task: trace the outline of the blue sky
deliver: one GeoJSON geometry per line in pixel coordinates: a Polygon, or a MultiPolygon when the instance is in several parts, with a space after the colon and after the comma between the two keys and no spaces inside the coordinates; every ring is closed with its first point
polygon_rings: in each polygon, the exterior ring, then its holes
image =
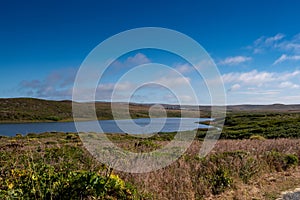
{"type": "MultiPolygon", "coordinates": [[[[162,27],[176,30],[189,36],[202,45],[217,65],[221,73],[225,86],[228,104],[243,104],[300,103],[300,39],[299,14],[300,2],[296,0],[282,1],[232,1],[215,1],[117,1],[111,0],[101,1],[17,1],[1,1],[0,12],[0,70],[1,74],[0,97],[34,97],[50,99],[70,99],[74,77],[82,62],[92,49],[104,40],[113,35],[126,30],[142,27],[162,27]]],[[[99,86],[99,100],[108,100],[109,95],[119,77],[133,65],[154,62],[166,64],[181,72],[188,78],[194,79],[188,74],[189,66],[184,61],[173,55],[152,50],[142,50],[129,53],[121,57],[107,73],[107,76],[99,86]]],[[[142,102],[161,101],[168,103],[177,102],[159,95],[173,95],[160,92],[160,87],[152,91],[137,92],[137,101],[142,102]],[[147,97],[146,93],[158,96],[147,97]]],[[[207,104],[206,96],[202,95],[200,103],[207,104]]]]}

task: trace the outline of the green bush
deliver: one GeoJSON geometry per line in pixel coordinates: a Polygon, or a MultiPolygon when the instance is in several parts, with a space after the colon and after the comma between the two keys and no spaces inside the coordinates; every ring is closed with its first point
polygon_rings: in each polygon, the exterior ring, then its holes
{"type": "Polygon", "coordinates": [[[299,162],[299,160],[297,156],[292,154],[288,154],[286,155],[284,161],[285,159],[285,168],[287,169],[291,167],[297,166],[299,162]]]}
{"type": "Polygon", "coordinates": [[[233,181],[233,179],[228,175],[228,171],[224,169],[220,168],[216,170],[211,177],[211,180],[210,180],[212,192],[214,195],[219,194],[225,191],[226,188],[230,187],[233,181]]]}
{"type": "Polygon", "coordinates": [[[0,187],[0,199],[49,199],[53,200],[60,199],[60,200],[67,199],[79,199],[98,198],[102,199],[106,198],[123,199],[136,199],[136,190],[130,185],[126,183],[116,175],[110,174],[107,176],[103,176],[96,172],[84,171],[61,171],[57,172],[53,166],[45,164],[40,164],[28,169],[14,169],[10,171],[10,175],[0,187]]]}
{"type": "Polygon", "coordinates": [[[45,118],[47,119],[45,120],[57,121],[61,120],[61,118],[57,116],[49,116],[45,118]]]}
{"type": "Polygon", "coordinates": [[[250,157],[242,160],[242,164],[239,170],[239,176],[242,180],[243,182],[247,184],[252,177],[257,174],[260,170],[260,163],[258,163],[257,159],[253,158],[254,157],[250,157]]]}
{"type": "Polygon", "coordinates": [[[265,138],[263,136],[259,135],[254,135],[250,136],[250,139],[253,140],[265,140],[265,138]]]}
{"type": "Polygon", "coordinates": [[[272,152],[268,152],[265,156],[267,158],[265,158],[270,167],[271,168],[275,169],[277,171],[284,171],[292,167],[297,166],[299,161],[297,156],[292,154],[286,154],[275,151],[270,151],[272,152]]]}

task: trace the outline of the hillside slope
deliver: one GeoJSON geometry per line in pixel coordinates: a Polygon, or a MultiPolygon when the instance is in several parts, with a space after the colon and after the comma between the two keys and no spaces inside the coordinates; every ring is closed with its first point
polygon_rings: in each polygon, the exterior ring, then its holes
{"type": "MultiPolygon", "coordinates": [[[[48,121],[70,121],[73,119],[72,114],[72,101],[68,100],[61,101],[47,100],[32,98],[0,98],[0,122],[25,122],[48,121]]],[[[252,112],[300,112],[300,105],[292,105],[275,104],[271,105],[233,105],[227,106],[227,113],[252,112]]],[[[144,104],[130,103],[130,114],[132,118],[142,118],[149,117],[149,108],[154,104],[144,104]]],[[[95,106],[98,119],[113,119],[110,102],[96,102],[95,106]]],[[[163,105],[166,109],[169,117],[180,117],[181,110],[179,105],[163,105]]],[[[210,106],[199,106],[201,117],[210,117],[210,106]]],[[[197,106],[183,106],[184,110],[189,112],[194,117],[198,117],[199,113],[194,110],[197,110],[197,106]]],[[[126,108],[123,103],[114,103],[118,110],[123,110],[126,108]]],[[[92,107],[92,103],[85,103],[88,104],[92,107]]],[[[84,112],[82,118],[85,119],[84,112]]]]}

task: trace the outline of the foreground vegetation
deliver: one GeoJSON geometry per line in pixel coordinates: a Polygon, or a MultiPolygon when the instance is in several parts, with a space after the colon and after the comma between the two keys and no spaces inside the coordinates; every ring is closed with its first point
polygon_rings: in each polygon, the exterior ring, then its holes
{"type": "MultiPolygon", "coordinates": [[[[281,191],[287,188],[283,186],[277,191],[260,189],[261,193],[244,195],[239,187],[253,186],[256,182],[262,182],[261,177],[272,173],[290,172],[297,169],[300,150],[300,139],[256,140],[252,139],[238,140],[220,140],[208,157],[198,158],[198,151],[202,144],[201,140],[196,140],[186,153],[177,161],[166,168],[149,173],[141,174],[132,174],[114,171],[106,166],[95,161],[85,149],[77,135],[73,133],[45,133],[43,134],[30,134],[26,136],[19,135],[13,138],[5,137],[0,138],[0,199],[136,199],[199,199],[218,198],[225,199],[227,191],[233,191],[237,199],[251,199],[250,196],[256,195],[261,199],[271,199],[281,191]]],[[[125,134],[109,134],[108,137],[117,145],[135,152],[142,152],[151,151],[168,143],[172,139],[173,134],[161,133],[152,138],[145,139],[132,137],[125,134]]],[[[297,183],[297,179],[293,176],[293,183],[297,183]]],[[[300,175],[298,180],[300,184],[300,175]]]]}
{"type": "Polygon", "coordinates": [[[75,134],[53,133],[47,133],[39,135],[30,134],[25,137],[17,136],[14,138],[2,138],[0,144],[0,199],[91,199],[95,198],[100,199],[138,199],[140,196],[132,185],[124,181],[109,168],[104,165],[98,164],[82,146],[79,139],[75,134]]]}

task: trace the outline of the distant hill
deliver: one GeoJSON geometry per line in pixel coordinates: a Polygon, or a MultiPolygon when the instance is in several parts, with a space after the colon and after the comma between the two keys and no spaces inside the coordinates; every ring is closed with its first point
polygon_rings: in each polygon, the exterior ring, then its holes
{"type": "Polygon", "coordinates": [[[300,112],[300,104],[291,105],[277,104],[272,104],[270,105],[241,105],[227,106],[227,110],[230,111],[265,111],[290,112],[300,112]]]}
{"type": "MultiPolygon", "coordinates": [[[[0,98],[0,122],[24,122],[47,121],[72,121],[72,101],[68,100],[59,101],[47,100],[32,98],[0,98]]],[[[300,105],[292,105],[275,104],[271,105],[241,105],[227,106],[227,111],[229,112],[300,112],[300,105]]],[[[149,108],[154,104],[142,104],[132,103],[130,106],[130,111],[131,117],[136,118],[149,117],[149,108]]],[[[107,102],[96,102],[96,112],[98,119],[113,119],[111,111],[111,103],[107,102]]],[[[169,117],[179,117],[182,109],[191,111],[191,116],[195,116],[192,110],[198,110],[196,106],[183,106],[163,104],[167,111],[169,117]]],[[[198,107],[201,111],[201,117],[210,117],[210,106],[200,106],[198,107]]],[[[124,108],[124,103],[114,103],[120,110],[124,108]]]]}
{"type": "MultiPolygon", "coordinates": [[[[72,109],[72,101],[68,100],[59,101],[47,100],[32,98],[0,98],[0,122],[28,122],[51,121],[69,121],[73,120],[72,109]]],[[[130,113],[132,118],[142,118],[149,117],[149,109],[152,104],[141,104],[132,103],[130,106],[130,113]]],[[[114,119],[111,111],[111,102],[95,102],[96,112],[98,119],[114,119]]],[[[168,110],[168,116],[173,117],[180,117],[180,110],[174,108],[168,110]]],[[[118,110],[124,110],[124,103],[114,103],[118,110]]],[[[83,111],[82,119],[86,118],[83,111]]],[[[86,103],[84,104],[92,105],[92,103],[86,103]]]]}
{"type": "Polygon", "coordinates": [[[8,121],[53,121],[68,120],[72,119],[72,105],[71,101],[54,101],[38,99],[30,98],[10,98],[8,99],[0,99],[0,120],[5,122],[8,121]]]}

